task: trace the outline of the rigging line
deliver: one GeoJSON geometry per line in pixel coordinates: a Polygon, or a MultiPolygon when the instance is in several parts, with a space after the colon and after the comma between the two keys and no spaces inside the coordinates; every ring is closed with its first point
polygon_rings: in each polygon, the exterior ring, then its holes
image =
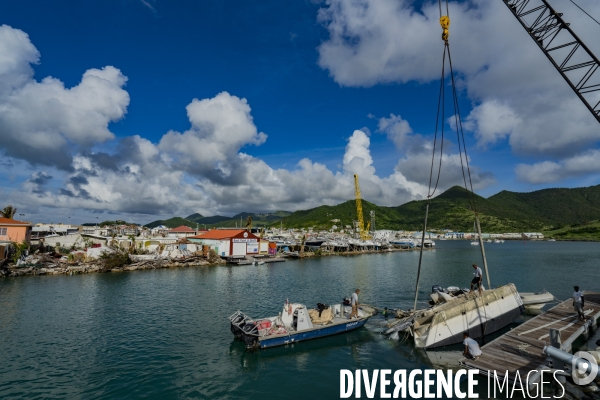
{"type": "MultiPolygon", "coordinates": [[[[438,5],[439,3],[439,12],[441,18],[443,16],[442,11],[442,0],[439,0],[438,5]]],[[[448,0],[445,0],[446,10],[446,16],[450,17],[449,16],[449,9],[448,0]]]]}
{"type": "Polygon", "coordinates": [[[588,13],[581,7],[572,0],[570,0],[573,4],[583,12],[594,21],[599,25],[600,25],[600,22],[593,17],[588,13]]]}
{"type": "Polygon", "coordinates": [[[445,73],[446,45],[444,46],[442,72],[440,82],[440,89],[436,119],[436,124],[432,154],[428,192],[428,199],[432,197],[436,191],[439,183],[441,172],[441,168],[443,153],[444,125],[443,118],[445,111],[445,73]],[[431,190],[432,176],[435,159],[435,154],[440,118],[440,102],[441,104],[441,117],[442,121],[441,132],[440,157],[436,181],[433,191],[431,190]]]}
{"type": "MultiPolygon", "coordinates": [[[[433,169],[435,158],[435,146],[437,138],[437,134],[439,121],[440,105],[444,106],[444,77],[446,53],[446,46],[444,47],[443,58],[442,73],[440,81],[440,96],[438,99],[438,109],[436,119],[436,127],[434,139],[434,144],[432,152],[432,162],[430,172],[430,176],[427,201],[420,249],[417,275],[415,287],[415,296],[414,300],[413,311],[416,312],[419,291],[419,287],[422,264],[422,258],[427,227],[428,213],[431,200],[431,196],[430,194],[433,169]]],[[[441,169],[441,163],[437,179],[439,182],[439,176],[441,169]]],[[[443,113],[442,118],[443,120],[443,113]]]]}
{"type": "MultiPolygon", "coordinates": [[[[469,203],[469,206],[473,209],[472,201],[469,193],[466,179],[464,163],[463,162],[463,153],[462,148],[459,131],[458,120],[456,117],[456,97],[453,91],[453,96],[455,111],[455,121],[457,136],[457,141],[459,149],[459,157],[461,164],[461,170],[465,189],[467,192],[467,199],[469,203]]],[[[451,74],[453,73],[451,70],[451,74]]]]}
{"type": "MultiPolygon", "coordinates": [[[[441,125],[441,131],[440,152],[440,156],[437,177],[436,181],[435,186],[430,196],[433,196],[437,189],[440,180],[443,155],[444,137],[444,130],[445,124],[444,120],[445,110],[445,84],[444,86],[445,80],[445,67],[446,49],[449,45],[445,42],[443,59],[442,76],[442,84],[444,88],[442,92],[442,102],[441,125]]],[[[437,126],[437,120],[436,123],[437,126]]]]}
{"type": "MultiPolygon", "coordinates": [[[[476,203],[473,190],[472,178],[470,168],[468,157],[467,149],[460,111],[458,101],[458,96],[456,91],[456,87],[454,79],[453,68],[451,58],[450,49],[448,46],[448,56],[450,69],[450,73],[452,81],[453,96],[454,100],[455,108],[455,119],[460,128],[457,132],[459,142],[462,136],[463,149],[465,156],[465,160],[469,179],[470,189],[470,195],[475,214],[477,215],[476,203]]],[[[469,191],[467,187],[467,191],[469,191]]]]}

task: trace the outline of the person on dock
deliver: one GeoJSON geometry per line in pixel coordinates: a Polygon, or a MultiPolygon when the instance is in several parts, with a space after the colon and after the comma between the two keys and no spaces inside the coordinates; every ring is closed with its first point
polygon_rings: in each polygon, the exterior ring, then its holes
{"type": "Polygon", "coordinates": [[[583,292],[579,291],[579,286],[574,286],[575,291],[572,296],[573,300],[573,305],[575,310],[578,314],[580,320],[585,321],[586,319],[583,309],[584,305],[584,297],[583,292]]]}
{"type": "Polygon", "coordinates": [[[350,316],[350,318],[358,318],[358,308],[359,304],[358,300],[358,296],[361,290],[357,288],[353,294],[352,292],[351,299],[351,304],[352,310],[350,316]]]}
{"type": "Polygon", "coordinates": [[[471,282],[470,289],[472,293],[474,289],[474,285],[477,285],[480,297],[482,293],[482,272],[481,268],[476,265],[478,264],[474,264],[472,265],[475,270],[474,275],[475,275],[471,282]]]}
{"type": "Polygon", "coordinates": [[[482,352],[478,344],[474,339],[470,338],[468,332],[463,332],[463,339],[464,348],[463,355],[467,358],[475,360],[480,356],[481,356],[482,352]]]}

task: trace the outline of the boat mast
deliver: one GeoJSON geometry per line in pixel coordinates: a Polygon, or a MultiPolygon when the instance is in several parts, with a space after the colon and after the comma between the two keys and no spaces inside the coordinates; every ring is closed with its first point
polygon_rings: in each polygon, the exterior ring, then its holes
{"type": "Polygon", "coordinates": [[[417,275],[415,291],[415,295],[413,311],[417,310],[418,293],[419,287],[420,277],[422,261],[423,250],[424,248],[425,234],[427,227],[428,214],[430,202],[429,198],[427,202],[422,236],[420,252],[419,257],[419,262],[417,275]]]}
{"type": "Polygon", "coordinates": [[[492,288],[491,285],[490,276],[489,274],[487,261],[484,247],[484,243],[482,237],[479,218],[477,214],[475,216],[476,225],[479,239],[479,241],[484,267],[488,286],[488,290],[492,288]]]}

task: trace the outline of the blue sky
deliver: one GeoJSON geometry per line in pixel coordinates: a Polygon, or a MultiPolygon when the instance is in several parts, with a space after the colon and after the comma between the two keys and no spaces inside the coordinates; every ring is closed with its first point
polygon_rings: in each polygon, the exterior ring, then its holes
{"type": "MultiPolygon", "coordinates": [[[[1,23],[6,26],[0,42],[24,61],[0,78],[15,91],[9,98],[0,100],[22,113],[22,119],[0,113],[0,136],[12,144],[0,146],[3,155],[2,194],[34,219],[53,213],[83,222],[93,212],[145,222],[159,216],[185,215],[197,211],[207,215],[306,208],[325,203],[334,204],[352,197],[351,174],[360,173],[365,198],[380,204],[395,205],[426,195],[421,171],[426,170],[434,125],[442,47],[436,4],[425,2],[360,0],[302,1],[281,0],[241,1],[86,0],[45,2],[32,0],[0,4],[1,23]],[[110,87],[85,86],[76,100],[67,100],[87,70],[109,67],[119,72],[97,73],[110,87]],[[54,120],[49,99],[32,106],[27,97],[61,100],[60,120],[54,120]],[[225,140],[212,159],[206,143],[236,136],[236,125],[241,131],[239,139],[225,140]],[[64,90],[32,84],[50,76],[64,83],[64,90]],[[213,105],[227,103],[230,111],[216,120],[209,114],[213,105]],[[39,59],[27,81],[18,81],[38,49],[39,59]],[[144,161],[134,162],[124,148],[145,154],[144,161]],[[195,99],[206,103],[191,113],[185,109],[195,99]],[[12,34],[18,31],[28,35],[29,45],[12,34]],[[30,86],[47,94],[41,97],[26,91],[30,86]],[[105,100],[88,105],[85,100],[96,96],[105,100]],[[52,145],[45,145],[37,134],[46,135],[52,145]],[[24,122],[31,115],[40,116],[40,121],[24,122]],[[297,165],[303,158],[311,162],[303,166],[297,165]]],[[[455,31],[451,25],[451,44],[459,78],[461,112],[466,124],[469,155],[477,173],[476,192],[488,196],[502,190],[529,191],[547,187],[573,187],[597,184],[600,168],[585,161],[595,160],[600,129],[572,93],[501,3],[472,2],[450,3],[459,22],[455,31]],[[494,28],[484,27],[498,15],[494,28]]],[[[448,163],[442,177],[443,189],[458,183],[457,149],[448,144],[448,163]]],[[[584,40],[598,33],[576,9],[568,8],[573,26],[581,27],[584,40]]],[[[591,14],[600,15],[600,6],[592,1],[581,1],[591,14]]]]}

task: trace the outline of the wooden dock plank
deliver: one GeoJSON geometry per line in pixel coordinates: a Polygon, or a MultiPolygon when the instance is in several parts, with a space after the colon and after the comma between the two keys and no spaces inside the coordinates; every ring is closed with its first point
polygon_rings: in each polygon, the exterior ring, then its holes
{"type": "MultiPolygon", "coordinates": [[[[479,369],[483,374],[487,375],[488,371],[497,371],[498,377],[503,377],[506,370],[512,382],[518,370],[520,376],[526,375],[528,372],[542,367],[547,360],[547,356],[543,352],[543,348],[550,343],[548,335],[550,329],[556,329],[560,330],[563,344],[567,347],[581,334],[583,322],[578,320],[577,315],[573,308],[571,300],[566,300],[547,311],[531,319],[492,341],[482,347],[482,355],[476,360],[464,359],[460,361],[469,368],[479,369]]],[[[584,311],[591,310],[587,316],[593,320],[595,325],[600,317],[600,293],[585,293],[586,301],[584,311]]]]}

